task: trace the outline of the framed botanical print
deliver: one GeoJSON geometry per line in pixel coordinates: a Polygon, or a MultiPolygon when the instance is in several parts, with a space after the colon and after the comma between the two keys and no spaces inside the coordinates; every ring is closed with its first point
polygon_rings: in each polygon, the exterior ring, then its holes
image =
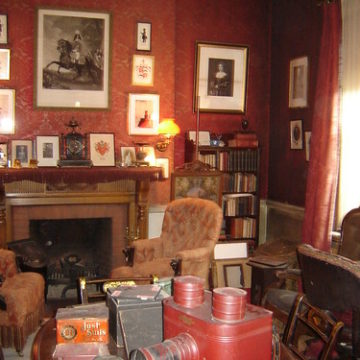
{"type": "Polygon", "coordinates": [[[159,100],[160,96],[156,94],[129,94],[129,103],[128,126],[130,135],[157,135],[157,130],[159,123],[159,100]]]}
{"type": "Polygon", "coordinates": [[[114,134],[110,133],[90,133],[90,157],[94,166],[114,166],[115,164],[114,138],[114,134]]]}
{"type": "Polygon", "coordinates": [[[110,13],[90,11],[63,10],[46,8],[39,8],[37,12],[36,65],[34,100],[36,107],[55,108],[78,108],[105,109],[109,107],[110,40],[110,13]]]}
{"type": "Polygon", "coordinates": [[[134,55],[133,58],[132,82],[132,85],[149,86],[153,86],[154,78],[154,56],[138,55],[134,55]]]}
{"type": "Polygon", "coordinates": [[[136,36],[136,50],[147,51],[151,51],[151,23],[145,22],[139,22],[137,23],[136,36]]]}
{"type": "Polygon", "coordinates": [[[37,159],[39,167],[46,166],[57,166],[59,158],[59,136],[37,136],[36,139],[37,159]]]}
{"type": "Polygon", "coordinates": [[[28,167],[29,165],[30,160],[32,157],[32,141],[30,140],[12,140],[11,145],[11,159],[13,164],[15,164],[15,159],[19,162],[22,167],[28,167]]]}

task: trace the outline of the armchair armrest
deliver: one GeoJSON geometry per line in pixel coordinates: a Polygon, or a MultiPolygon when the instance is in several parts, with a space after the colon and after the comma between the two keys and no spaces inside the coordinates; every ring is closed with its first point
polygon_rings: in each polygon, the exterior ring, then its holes
{"type": "Polygon", "coordinates": [[[133,259],[133,263],[142,263],[146,261],[150,261],[155,258],[159,258],[163,256],[163,241],[159,236],[158,238],[146,239],[137,240],[132,242],[130,247],[133,248],[133,259]]]}
{"type": "Polygon", "coordinates": [[[175,257],[184,261],[200,262],[201,261],[208,260],[210,255],[213,250],[209,247],[199,247],[199,248],[184,250],[180,251],[175,254],[175,257]]]}

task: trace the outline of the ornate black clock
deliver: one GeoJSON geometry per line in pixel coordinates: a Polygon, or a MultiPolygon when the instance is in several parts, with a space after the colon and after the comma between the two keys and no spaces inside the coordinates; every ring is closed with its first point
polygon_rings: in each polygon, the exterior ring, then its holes
{"type": "Polygon", "coordinates": [[[79,125],[77,121],[72,118],[66,126],[72,129],[70,133],[61,135],[61,158],[58,163],[59,166],[92,166],[92,161],[87,159],[87,139],[85,135],[79,133],[75,130],[79,125]]]}

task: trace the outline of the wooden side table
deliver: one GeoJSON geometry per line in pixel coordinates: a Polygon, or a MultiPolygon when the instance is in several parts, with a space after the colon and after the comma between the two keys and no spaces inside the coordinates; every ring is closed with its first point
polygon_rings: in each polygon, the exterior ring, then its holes
{"type": "Polygon", "coordinates": [[[279,279],[276,276],[276,271],[285,269],[288,267],[288,263],[282,260],[279,260],[275,258],[269,258],[261,256],[262,257],[257,257],[251,258],[247,264],[252,267],[251,284],[251,303],[255,305],[260,305],[263,296],[266,288],[277,280],[279,279]]]}

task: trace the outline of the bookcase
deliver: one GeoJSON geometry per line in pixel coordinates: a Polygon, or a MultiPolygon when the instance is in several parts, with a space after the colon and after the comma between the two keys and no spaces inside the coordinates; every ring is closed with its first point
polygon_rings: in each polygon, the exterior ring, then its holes
{"type": "MultiPolygon", "coordinates": [[[[258,146],[245,147],[243,146],[216,146],[200,145],[198,148],[198,160],[208,164],[222,172],[223,183],[222,192],[222,203],[224,220],[223,224],[222,233],[220,241],[247,241],[250,250],[257,246],[258,242],[259,218],[259,197],[258,193],[259,185],[259,172],[260,150],[258,146]]],[[[196,159],[196,149],[193,141],[186,139],[185,150],[185,161],[190,162],[196,159]]]]}

